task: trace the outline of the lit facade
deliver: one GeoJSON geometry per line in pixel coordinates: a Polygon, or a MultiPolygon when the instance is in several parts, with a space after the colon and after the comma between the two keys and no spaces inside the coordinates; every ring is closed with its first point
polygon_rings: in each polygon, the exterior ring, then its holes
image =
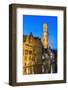
{"type": "Polygon", "coordinates": [[[33,74],[36,73],[34,74],[38,73],[36,74],[41,73],[41,66],[40,68],[42,57],[42,45],[40,39],[37,37],[33,37],[32,33],[28,36],[24,36],[23,47],[23,64],[24,62],[23,67],[23,74],[33,74]]]}
{"type": "Polygon", "coordinates": [[[43,33],[42,40],[43,48],[47,49],[48,47],[48,33],[47,28],[48,30],[48,25],[47,24],[43,24],[43,33]]]}
{"type": "Polygon", "coordinates": [[[54,50],[48,47],[49,46],[48,43],[48,26],[45,22],[43,25],[42,42],[38,37],[34,37],[31,32],[29,36],[28,35],[24,35],[23,38],[23,73],[24,75],[33,74],[49,73],[53,72],[54,73],[58,72],[57,71],[57,51],[54,50]]]}
{"type": "Polygon", "coordinates": [[[49,73],[50,72],[51,64],[50,58],[48,50],[48,26],[45,22],[43,25],[43,31],[42,42],[43,48],[42,61],[42,73],[49,73]]]}

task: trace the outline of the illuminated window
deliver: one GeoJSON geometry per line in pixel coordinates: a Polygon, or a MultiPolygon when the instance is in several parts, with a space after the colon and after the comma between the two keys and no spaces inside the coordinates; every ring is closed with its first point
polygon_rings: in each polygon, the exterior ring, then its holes
{"type": "Polygon", "coordinates": [[[26,44],[24,45],[28,46],[30,45],[26,44]]]}
{"type": "Polygon", "coordinates": [[[33,54],[32,53],[32,51],[29,51],[29,55],[33,54]]]}
{"type": "Polygon", "coordinates": [[[28,50],[25,50],[25,55],[29,54],[28,53],[28,50]]]}
{"type": "Polygon", "coordinates": [[[25,56],[25,60],[27,60],[27,56],[25,56]]]}

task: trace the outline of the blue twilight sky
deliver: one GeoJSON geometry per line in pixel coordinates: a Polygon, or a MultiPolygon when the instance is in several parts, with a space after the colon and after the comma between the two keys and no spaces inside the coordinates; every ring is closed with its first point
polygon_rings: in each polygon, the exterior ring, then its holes
{"type": "Polygon", "coordinates": [[[23,15],[23,24],[24,22],[23,27],[23,31],[24,35],[29,35],[31,31],[34,37],[37,37],[42,38],[43,26],[44,23],[47,23],[48,25],[48,40],[49,46],[53,49],[57,49],[57,16],[41,16],[33,15],[35,16],[31,15],[23,15]]]}

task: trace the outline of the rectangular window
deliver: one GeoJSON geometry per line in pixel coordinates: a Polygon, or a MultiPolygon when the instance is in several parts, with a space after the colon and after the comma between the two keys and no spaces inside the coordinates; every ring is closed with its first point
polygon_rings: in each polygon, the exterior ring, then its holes
{"type": "Polygon", "coordinates": [[[25,50],[25,55],[29,54],[28,53],[28,50],[25,50]]]}
{"type": "Polygon", "coordinates": [[[32,51],[29,51],[29,55],[33,54],[32,53],[32,51]]]}

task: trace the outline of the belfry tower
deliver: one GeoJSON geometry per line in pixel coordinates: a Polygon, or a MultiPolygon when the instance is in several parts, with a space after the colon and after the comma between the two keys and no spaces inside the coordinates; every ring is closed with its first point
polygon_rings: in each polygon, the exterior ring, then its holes
{"type": "Polygon", "coordinates": [[[48,30],[48,26],[45,22],[43,25],[43,33],[42,40],[43,48],[46,49],[48,48],[48,33],[47,28],[48,30]]]}

